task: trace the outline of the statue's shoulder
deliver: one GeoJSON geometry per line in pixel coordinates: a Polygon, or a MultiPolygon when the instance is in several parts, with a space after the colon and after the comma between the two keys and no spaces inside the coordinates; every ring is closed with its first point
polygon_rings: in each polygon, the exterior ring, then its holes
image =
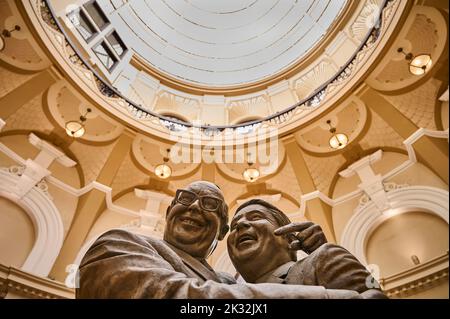
{"type": "Polygon", "coordinates": [[[144,242],[150,244],[160,244],[161,240],[156,238],[135,233],[127,230],[121,229],[112,229],[99,236],[96,242],[103,241],[101,242],[108,241],[121,241],[125,240],[129,242],[142,243],[144,242]]]}
{"type": "Polygon", "coordinates": [[[329,243],[325,243],[307,256],[299,260],[297,260],[291,269],[293,271],[299,268],[304,270],[309,266],[314,270],[320,263],[324,261],[328,263],[332,260],[334,260],[351,255],[345,248],[336,244],[329,243]]]}
{"type": "Polygon", "coordinates": [[[330,243],[326,243],[317,249],[304,259],[304,263],[309,263],[315,268],[327,268],[331,267],[336,264],[352,264],[359,263],[355,257],[345,248],[339,245],[330,243]]]}
{"type": "Polygon", "coordinates": [[[345,254],[351,254],[345,248],[339,245],[331,243],[326,243],[321,246],[315,251],[311,254],[319,255],[340,254],[338,255],[345,254]]]}

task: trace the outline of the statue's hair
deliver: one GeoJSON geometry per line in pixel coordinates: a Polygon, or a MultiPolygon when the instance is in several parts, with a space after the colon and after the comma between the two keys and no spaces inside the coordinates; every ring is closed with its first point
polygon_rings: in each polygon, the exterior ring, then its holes
{"type": "Polygon", "coordinates": [[[290,219],[279,209],[273,205],[261,199],[252,199],[250,200],[245,202],[238,207],[234,215],[236,215],[239,211],[248,206],[253,205],[260,205],[267,208],[271,214],[275,219],[280,227],[291,223],[290,219]]]}

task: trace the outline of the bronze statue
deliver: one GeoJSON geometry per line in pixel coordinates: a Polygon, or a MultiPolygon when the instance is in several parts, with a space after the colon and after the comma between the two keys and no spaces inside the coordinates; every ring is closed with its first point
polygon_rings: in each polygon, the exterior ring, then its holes
{"type": "Polygon", "coordinates": [[[216,185],[208,182],[196,182],[189,185],[186,189],[178,190],[174,199],[167,210],[166,217],[167,224],[164,233],[164,240],[138,235],[122,230],[111,230],[100,237],[90,248],[82,260],[80,267],[80,287],[76,292],[77,298],[363,298],[356,291],[327,289],[319,286],[264,284],[236,284],[234,278],[227,274],[216,272],[208,265],[205,259],[214,249],[218,241],[223,239],[228,230],[228,209],[221,191],[216,185]]]}
{"type": "Polygon", "coordinates": [[[237,210],[231,223],[231,231],[227,241],[229,255],[236,269],[248,283],[275,283],[322,286],[328,289],[342,289],[353,290],[363,294],[364,298],[387,298],[380,290],[374,289],[374,280],[364,266],[349,252],[340,246],[328,243],[322,229],[317,225],[310,222],[300,223],[291,223],[287,216],[276,207],[260,199],[255,199],[242,204],[237,210]],[[296,251],[301,249],[310,254],[302,260],[297,261],[296,251]]]}

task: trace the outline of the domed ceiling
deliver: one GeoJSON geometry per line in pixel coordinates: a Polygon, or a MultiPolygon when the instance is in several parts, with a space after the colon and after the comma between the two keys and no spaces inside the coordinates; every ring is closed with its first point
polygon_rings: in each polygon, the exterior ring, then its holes
{"type": "Polygon", "coordinates": [[[126,6],[120,1],[112,1],[118,13],[111,16],[112,25],[123,34],[130,34],[123,41],[154,69],[176,79],[190,84],[208,87],[231,87],[265,80],[286,70],[307,55],[333,27],[334,23],[341,15],[349,1],[343,0],[232,0],[221,1],[200,0],[147,0],[143,1],[129,1],[126,6]]]}

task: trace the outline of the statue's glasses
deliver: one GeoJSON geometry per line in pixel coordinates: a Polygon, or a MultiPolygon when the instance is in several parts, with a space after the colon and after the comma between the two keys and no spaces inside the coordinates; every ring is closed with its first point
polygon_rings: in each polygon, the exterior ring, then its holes
{"type": "Polygon", "coordinates": [[[223,203],[223,200],[219,198],[213,196],[207,195],[202,196],[195,193],[187,190],[179,189],[176,193],[176,201],[181,204],[187,206],[191,205],[193,203],[198,199],[199,200],[199,204],[202,209],[206,211],[215,212],[220,208],[223,203]]]}

